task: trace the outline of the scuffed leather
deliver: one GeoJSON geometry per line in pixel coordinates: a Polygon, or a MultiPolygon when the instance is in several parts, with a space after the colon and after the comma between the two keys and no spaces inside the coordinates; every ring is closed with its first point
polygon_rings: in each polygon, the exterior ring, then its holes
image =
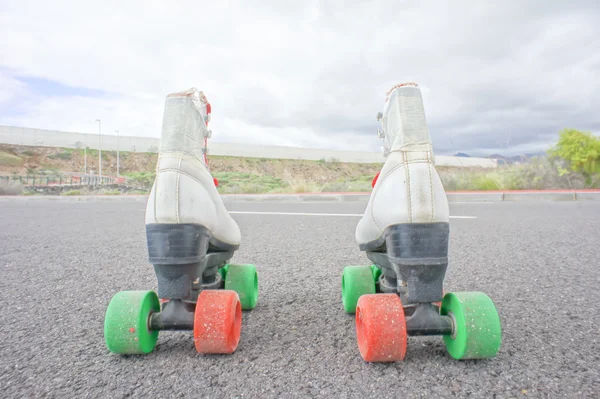
{"type": "Polygon", "coordinates": [[[236,245],[241,244],[241,233],[238,225],[231,217],[226,209],[214,184],[213,177],[201,161],[188,154],[181,152],[172,152],[164,154],[160,154],[155,181],[152,187],[146,209],[146,224],[153,223],[193,223],[202,225],[208,228],[216,239],[227,244],[236,245]]]}

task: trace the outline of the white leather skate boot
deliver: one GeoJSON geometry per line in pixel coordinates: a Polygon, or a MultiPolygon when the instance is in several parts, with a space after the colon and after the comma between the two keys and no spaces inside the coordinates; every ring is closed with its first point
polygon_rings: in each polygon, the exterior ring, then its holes
{"type": "Polygon", "coordinates": [[[368,362],[391,362],[404,360],[409,336],[426,336],[441,335],[450,355],[456,359],[486,358],[495,356],[501,344],[501,328],[497,310],[489,297],[481,292],[457,292],[444,294],[443,282],[448,264],[449,212],[447,199],[436,169],[420,91],[415,83],[396,85],[390,91],[382,114],[377,117],[382,120],[385,153],[387,158],[377,178],[365,212],[356,229],[356,241],[373,264],[366,266],[346,266],[342,275],[342,300],[346,312],[355,314],[357,344],[362,358],[368,362]]]}
{"type": "Polygon", "coordinates": [[[376,180],[364,214],[356,229],[356,240],[361,250],[366,251],[370,259],[380,267],[383,275],[379,282],[381,291],[407,293],[409,297],[403,298],[403,302],[431,302],[440,300],[442,282],[447,264],[449,225],[449,209],[446,195],[439,176],[435,168],[435,162],[419,86],[413,83],[405,83],[393,87],[388,94],[383,112],[378,115],[378,120],[382,119],[382,133],[386,161],[376,180]]]}
{"type": "MultiPolygon", "coordinates": [[[[179,276],[184,268],[175,265],[196,265],[205,261],[208,253],[219,252],[231,255],[239,247],[241,239],[239,227],[226,210],[207,165],[205,156],[206,148],[206,140],[210,135],[203,113],[205,108],[198,90],[193,89],[168,95],[165,104],[159,154],[156,169],[156,177],[147,202],[146,215],[147,241],[150,261],[155,267],[159,281],[159,298],[195,299],[187,278],[195,279],[196,268],[190,266],[186,276],[179,276]]],[[[213,266],[206,264],[207,272],[213,266]]]]}
{"type": "Polygon", "coordinates": [[[123,291],[115,295],[109,304],[105,317],[105,341],[110,351],[121,354],[134,354],[149,353],[156,345],[159,332],[166,330],[192,330],[196,349],[199,353],[214,354],[234,353],[239,343],[242,323],[242,309],[254,309],[258,298],[258,275],[254,264],[236,265],[228,263],[240,243],[240,230],[228,213],[216,189],[216,185],[208,169],[205,155],[207,139],[210,135],[205,117],[210,115],[210,105],[200,91],[193,89],[168,95],[165,104],[159,156],[156,168],[156,177],[148,199],[146,211],[146,230],[148,254],[158,281],[158,291],[123,291]]]}

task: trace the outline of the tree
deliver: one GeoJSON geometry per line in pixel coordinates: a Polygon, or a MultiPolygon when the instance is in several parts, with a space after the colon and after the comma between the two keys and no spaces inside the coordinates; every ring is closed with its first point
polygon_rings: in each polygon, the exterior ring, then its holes
{"type": "Polygon", "coordinates": [[[600,173],[600,139],[589,132],[584,132],[574,129],[567,128],[561,131],[558,142],[555,146],[548,151],[548,155],[553,158],[559,158],[565,161],[570,169],[574,172],[581,172],[586,179],[586,184],[590,185],[594,174],[600,173]]]}

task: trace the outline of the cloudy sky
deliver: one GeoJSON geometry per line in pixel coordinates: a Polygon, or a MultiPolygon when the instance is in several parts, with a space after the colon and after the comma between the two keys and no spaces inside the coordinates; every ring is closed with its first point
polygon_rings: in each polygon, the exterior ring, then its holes
{"type": "Polygon", "coordinates": [[[103,134],[119,130],[123,135],[159,137],[165,94],[195,86],[204,90],[213,106],[213,141],[239,142],[353,150],[379,150],[382,144],[376,135],[376,112],[381,110],[387,89],[398,82],[415,81],[421,85],[435,153],[450,154],[461,151],[474,155],[513,154],[545,150],[564,126],[600,133],[600,5],[595,1],[506,1],[502,2],[442,1],[275,0],[259,1],[226,0],[214,1],[145,0],[141,1],[59,1],[0,0],[0,124],[83,132],[97,132],[96,119],[102,118],[103,134]]]}

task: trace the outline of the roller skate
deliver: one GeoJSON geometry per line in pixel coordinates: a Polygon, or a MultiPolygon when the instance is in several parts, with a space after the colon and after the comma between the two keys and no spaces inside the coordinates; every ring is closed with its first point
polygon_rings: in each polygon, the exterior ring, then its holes
{"type": "Polygon", "coordinates": [[[206,156],[207,140],[211,135],[207,125],[210,107],[202,93],[193,88],[183,92],[170,94],[166,98],[156,176],[148,199],[145,218],[148,255],[157,277],[158,291],[126,291],[118,293],[111,299],[105,317],[104,332],[106,345],[111,352],[122,354],[147,354],[155,348],[160,330],[192,330],[196,351],[207,354],[229,354],[235,352],[240,339],[243,309],[254,309],[258,298],[258,276],[254,265],[238,265],[228,263],[241,243],[240,229],[225,208],[208,167],[206,156]]]}
{"type": "Polygon", "coordinates": [[[383,124],[378,136],[384,140],[385,165],[373,181],[373,189],[364,214],[356,228],[356,242],[373,265],[367,266],[349,266],[344,268],[342,279],[342,301],[346,313],[354,313],[359,352],[366,362],[391,362],[404,360],[407,348],[407,336],[441,335],[451,357],[458,359],[488,358],[497,355],[501,342],[501,328],[498,314],[492,299],[480,292],[444,292],[443,284],[448,264],[449,226],[449,207],[443,186],[435,167],[434,157],[419,87],[413,83],[405,83],[393,87],[387,94],[383,112],[378,113],[377,118],[383,124]]]}

